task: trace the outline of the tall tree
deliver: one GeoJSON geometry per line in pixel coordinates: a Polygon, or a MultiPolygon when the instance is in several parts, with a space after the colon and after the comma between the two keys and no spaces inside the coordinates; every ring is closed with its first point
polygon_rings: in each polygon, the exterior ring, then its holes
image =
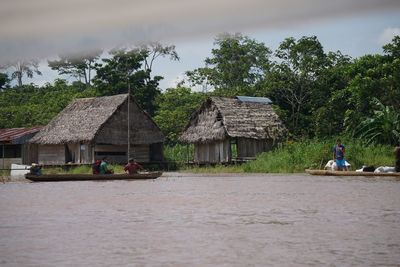
{"type": "Polygon", "coordinates": [[[255,85],[263,79],[269,70],[270,64],[270,58],[271,50],[263,44],[240,34],[225,34],[216,38],[215,43],[216,48],[212,49],[212,57],[205,59],[205,67],[186,72],[190,82],[195,85],[202,85],[205,81],[215,88],[217,92],[228,94],[235,94],[235,91],[239,91],[243,88],[251,87],[255,85]]]}
{"type": "Polygon", "coordinates": [[[87,53],[79,54],[59,55],[60,60],[48,61],[49,67],[54,70],[58,71],[59,75],[70,75],[76,78],[80,81],[83,80],[86,85],[90,85],[92,77],[92,71],[94,71],[95,64],[98,60],[102,52],[101,50],[97,50],[87,53]]]}
{"type": "Polygon", "coordinates": [[[7,69],[11,71],[11,79],[17,79],[17,83],[18,87],[23,85],[22,79],[25,74],[28,78],[33,78],[34,75],[42,75],[42,74],[39,70],[39,61],[37,60],[31,60],[29,61],[18,61],[5,65],[3,68],[7,69]]]}
{"type": "Polygon", "coordinates": [[[315,36],[310,37],[303,37],[297,41],[295,38],[288,38],[284,40],[274,54],[279,60],[273,67],[271,72],[265,81],[265,85],[269,90],[269,94],[277,104],[287,111],[287,124],[292,131],[297,135],[308,134],[310,121],[310,109],[309,102],[314,91],[318,86],[318,78],[326,65],[327,57],[321,44],[315,36]]]}
{"type": "Polygon", "coordinates": [[[159,78],[151,79],[150,72],[142,69],[142,65],[148,53],[135,49],[131,50],[121,49],[110,51],[111,56],[113,57],[102,59],[103,63],[99,64],[96,64],[97,73],[94,79],[94,83],[102,95],[110,95],[128,92],[128,88],[131,88],[131,92],[136,98],[142,107],[151,114],[154,114],[155,107],[154,103],[155,97],[161,92],[157,89],[159,78]]]}

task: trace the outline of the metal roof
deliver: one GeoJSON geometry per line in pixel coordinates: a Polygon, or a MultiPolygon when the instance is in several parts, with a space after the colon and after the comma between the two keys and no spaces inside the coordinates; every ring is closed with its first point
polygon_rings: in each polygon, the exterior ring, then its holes
{"type": "Polygon", "coordinates": [[[269,98],[263,97],[258,97],[240,96],[236,96],[237,99],[242,102],[250,102],[257,103],[268,104],[272,104],[272,102],[269,98]]]}
{"type": "Polygon", "coordinates": [[[12,128],[0,129],[0,142],[5,143],[17,144],[21,144],[28,140],[35,134],[43,128],[43,126],[34,126],[36,127],[24,128],[12,128]]]}

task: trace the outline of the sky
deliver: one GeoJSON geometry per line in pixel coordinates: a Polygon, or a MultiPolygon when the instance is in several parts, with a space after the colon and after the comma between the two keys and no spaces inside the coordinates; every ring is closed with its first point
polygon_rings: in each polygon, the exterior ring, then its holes
{"type": "Polygon", "coordinates": [[[175,45],[181,61],[173,62],[163,58],[154,64],[153,74],[164,76],[160,84],[161,89],[175,86],[183,77],[185,71],[204,66],[204,59],[210,55],[215,37],[224,32],[234,33],[238,32],[265,44],[274,51],[286,37],[317,36],[326,52],[339,50],[344,54],[357,57],[367,54],[382,53],[382,45],[390,41],[393,36],[400,33],[400,0],[338,0],[334,1],[306,0],[282,0],[278,1],[266,0],[249,0],[245,1],[225,0],[204,0],[200,1],[186,0],[149,0],[145,1],[133,0],[71,0],[67,1],[55,0],[0,0],[0,61],[0,65],[13,61],[35,58],[41,60],[40,69],[44,75],[24,80],[25,84],[31,82],[40,85],[61,77],[47,67],[46,59],[56,57],[59,53],[82,52],[99,48],[108,50],[120,45],[130,46],[152,41],[158,41],[166,45],[175,45]]]}

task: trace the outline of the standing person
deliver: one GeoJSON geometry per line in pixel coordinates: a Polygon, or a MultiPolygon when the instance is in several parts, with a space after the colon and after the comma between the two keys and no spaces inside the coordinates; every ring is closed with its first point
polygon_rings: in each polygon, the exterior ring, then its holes
{"type": "Polygon", "coordinates": [[[400,142],[399,142],[396,147],[395,150],[395,168],[396,172],[400,172],[400,142]]]}
{"type": "Polygon", "coordinates": [[[112,171],[108,169],[107,163],[107,159],[108,158],[104,157],[101,162],[100,164],[100,168],[98,169],[100,169],[99,173],[102,174],[110,174],[114,173],[112,171]]]}
{"type": "Polygon", "coordinates": [[[128,174],[134,174],[138,172],[138,170],[142,170],[144,168],[141,165],[136,162],[135,161],[133,158],[130,158],[127,165],[125,166],[124,171],[128,174]]]}
{"type": "Polygon", "coordinates": [[[341,171],[345,170],[345,161],[344,157],[345,151],[345,146],[342,144],[340,139],[337,139],[336,144],[333,148],[332,150],[333,154],[333,158],[336,163],[338,170],[341,171]]]}

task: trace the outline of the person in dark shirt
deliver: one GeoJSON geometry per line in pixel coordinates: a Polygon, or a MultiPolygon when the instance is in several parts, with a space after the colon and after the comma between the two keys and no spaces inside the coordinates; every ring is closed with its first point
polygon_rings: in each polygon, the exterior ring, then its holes
{"type": "Polygon", "coordinates": [[[333,154],[333,158],[336,163],[338,170],[343,171],[341,170],[345,170],[345,161],[344,157],[345,151],[345,146],[342,144],[340,139],[337,139],[336,144],[332,149],[333,154]]]}
{"type": "Polygon", "coordinates": [[[36,175],[42,175],[42,165],[34,163],[33,162],[30,168],[30,173],[36,175]]]}
{"type": "Polygon", "coordinates": [[[141,165],[136,162],[135,161],[133,158],[130,158],[127,165],[125,166],[124,171],[128,174],[134,174],[138,172],[138,170],[142,170],[144,168],[141,165]]]}

